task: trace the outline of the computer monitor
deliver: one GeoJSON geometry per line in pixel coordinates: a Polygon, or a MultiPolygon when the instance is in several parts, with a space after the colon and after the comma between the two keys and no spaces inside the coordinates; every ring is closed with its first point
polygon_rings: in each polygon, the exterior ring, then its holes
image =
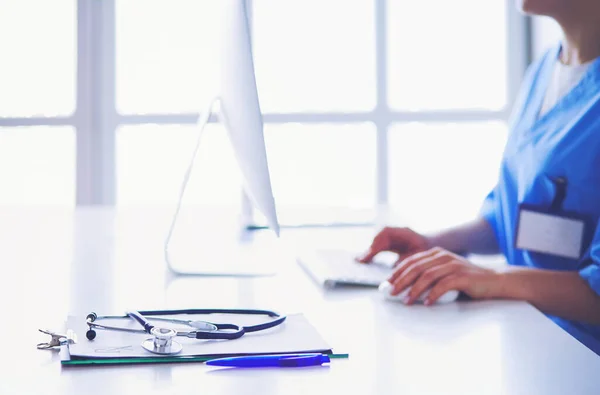
{"type": "Polygon", "coordinates": [[[243,176],[246,191],[253,203],[262,213],[266,218],[269,226],[275,233],[279,235],[279,227],[271,185],[266,153],[263,131],[263,122],[260,108],[255,76],[248,19],[244,0],[222,0],[225,4],[224,17],[221,68],[221,89],[220,94],[221,114],[230,138],[238,165],[243,176]]]}
{"type": "MultiPolygon", "coordinates": [[[[245,191],[253,204],[265,217],[270,228],[279,236],[279,226],[271,184],[264,139],[263,124],[256,83],[247,10],[245,0],[220,0],[223,7],[223,29],[221,35],[221,77],[220,92],[198,119],[198,140],[189,166],[185,175],[176,210],[165,243],[165,258],[168,268],[173,272],[181,274],[212,275],[257,275],[271,273],[270,269],[266,271],[251,261],[244,262],[243,248],[238,249],[239,255],[231,255],[233,245],[221,249],[224,255],[220,258],[217,251],[211,259],[208,254],[194,262],[194,257],[184,254],[171,255],[170,244],[180,212],[182,200],[193,168],[195,158],[201,143],[201,135],[217,102],[220,106],[219,111],[219,118],[225,125],[237,164],[241,173],[245,191]],[[188,260],[185,264],[181,259],[188,260]]],[[[212,249],[212,245],[203,245],[201,238],[197,243],[197,248],[212,249]]]]}

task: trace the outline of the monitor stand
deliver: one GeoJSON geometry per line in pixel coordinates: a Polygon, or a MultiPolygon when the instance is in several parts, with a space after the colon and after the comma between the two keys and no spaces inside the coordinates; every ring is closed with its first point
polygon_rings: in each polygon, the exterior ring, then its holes
{"type": "MultiPolygon", "coordinates": [[[[186,189],[189,182],[204,130],[215,108],[221,100],[217,97],[211,100],[206,110],[199,116],[197,124],[199,134],[179,192],[178,202],[168,230],[164,245],[164,257],[168,271],[177,275],[250,277],[274,275],[277,271],[275,263],[265,253],[261,254],[260,249],[254,246],[254,240],[249,239],[254,236],[244,228],[240,222],[217,213],[206,222],[206,218],[188,217],[188,213],[182,213],[182,205],[186,189]],[[200,232],[197,227],[204,228],[200,232]]],[[[276,238],[272,232],[268,232],[271,238],[276,238]]],[[[218,114],[223,117],[222,108],[218,114]]]]}
{"type": "Polygon", "coordinates": [[[224,250],[208,251],[201,253],[196,252],[192,254],[173,254],[166,252],[165,257],[169,271],[175,275],[194,276],[217,277],[258,277],[271,276],[277,273],[277,263],[270,256],[263,256],[250,246],[233,246],[224,250]]]}
{"type": "Polygon", "coordinates": [[[170,272],[176,275],[222,277],[258,277],[275,275],[278,271],[279,266],[283,263],[280,255],[281,247],[273,234],[255,235],[240,228],[239,232],[234,231],[229,233],[220,232],[215,236],[199,237],[197,243],[186,241],[165,246],[165,261],[170,272]]]}

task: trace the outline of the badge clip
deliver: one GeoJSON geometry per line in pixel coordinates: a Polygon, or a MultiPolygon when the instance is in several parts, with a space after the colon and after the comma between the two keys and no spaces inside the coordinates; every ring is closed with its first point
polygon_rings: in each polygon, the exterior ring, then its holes
{"type": "Polygon", "coordinates": [[[555,191],[556,189],[555,195],[550,207],[550,212],[559,212],[561,209],[564,201],[566,197],[567,183],[567,179],[564,177],[559,177],[551,179],[555,186],[555,191]]]}

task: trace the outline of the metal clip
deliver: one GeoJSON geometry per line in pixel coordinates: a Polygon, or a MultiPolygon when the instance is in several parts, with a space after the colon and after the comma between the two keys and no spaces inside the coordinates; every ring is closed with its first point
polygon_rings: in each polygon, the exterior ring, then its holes
{"type": "Polygon", "coordinates": [[[66,335],[60,334],[47,330],[39,329],[39,331],[46,334],[51,336],[51,340],[48,342],[44,342],[37,344],[37,348],[43,350],[48,349],[52,349],[61,345],[61,339],[64,344],[66,340],[68,344],[72,344],[76,342],[76,338],[75,334],[72,330],[68,330],[66,335]]]}

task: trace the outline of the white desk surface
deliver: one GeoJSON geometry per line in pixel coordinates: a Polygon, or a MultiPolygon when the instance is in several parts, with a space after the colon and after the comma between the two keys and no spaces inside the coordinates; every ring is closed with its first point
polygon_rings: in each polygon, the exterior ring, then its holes
{"type": "MultiPolygon", "coordinates": [[[[2,267],[1,286],[3,357],[0,363],[0,394],[163,394],[182,393],[227,394],[302,394],[306,393],[373,394],[593,394],[600,395],[600,358],[579,343],[526,303],[502,301],[466,302],[434,307],[406,306],[382,301],[374,290],[349,289],[325,291],[314,285],[285,251],[273,252],[273,258],[280,262],[281,272],[276,276],[250,279],[169,277],[165,270],[161,247],[169,217],[142,210],[115,212],[107,209],[83,210],[14,210],[0,209],[0,260],[2,267]],[[351,354],[348,360],[334,360],[330,366],[292,369],[224,370],[197,364],[61,368],[57,352],[36,350],[35,344],[46,339],[37,328],[59,328],[67,313],[84,315],[90,312],[121,312],[132,305],[142,309],[182,307],[248,307],[303,312],[337,352],[351,354]]],[[[364,245],[351,245],[361,238],[367,241],[373,230],[337,231],[336,240],[360,250],[364,245]]],[[[323,243],[327,231],[315,231],[312,235],[323,243]]]]}

